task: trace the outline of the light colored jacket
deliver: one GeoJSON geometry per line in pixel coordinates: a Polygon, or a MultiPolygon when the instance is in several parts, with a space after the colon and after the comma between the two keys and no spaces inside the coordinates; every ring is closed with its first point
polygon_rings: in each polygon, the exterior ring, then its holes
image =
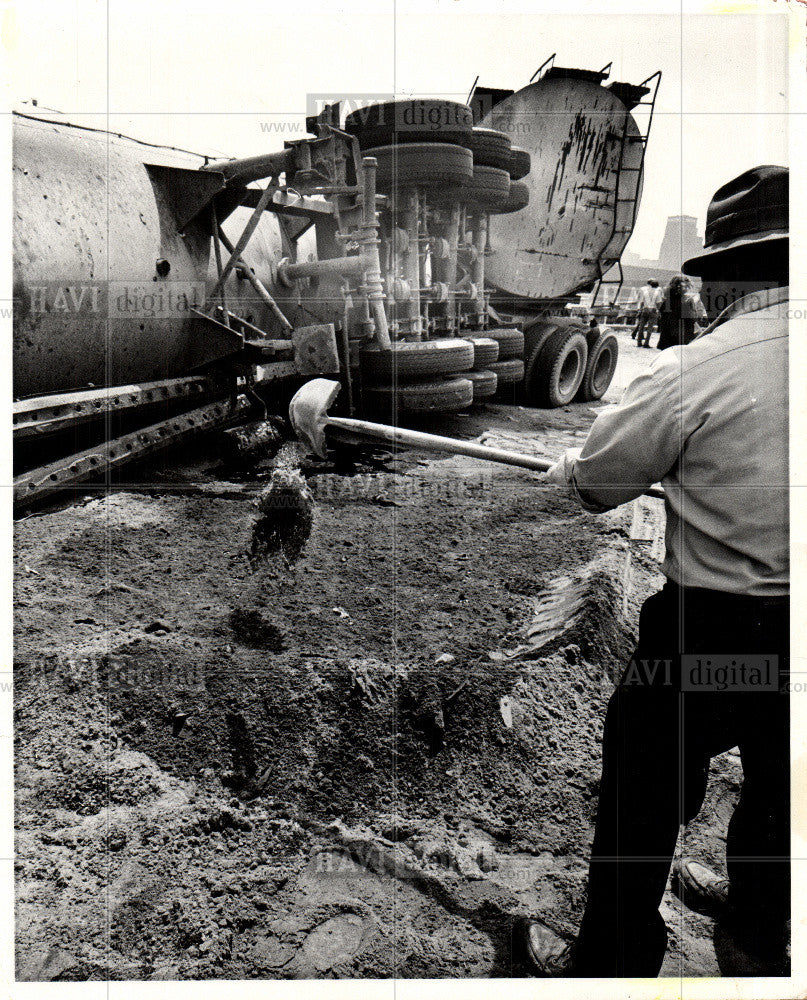
{"type": "Polygon", "coordinates": [[[787,288],[749,294],[725,311],[705,333],[688,345],[663,351],[648,371],[630,383],[620,404],[597,417],[581,450],[569,450],[547,479],[570,484],[585,508],[601,512],[632,500],[659,480],[666,491],[666,553],[662,572],[683,586],[762,596],[787,594],[789,589],[788,516],[788,363],[787,288]]]}

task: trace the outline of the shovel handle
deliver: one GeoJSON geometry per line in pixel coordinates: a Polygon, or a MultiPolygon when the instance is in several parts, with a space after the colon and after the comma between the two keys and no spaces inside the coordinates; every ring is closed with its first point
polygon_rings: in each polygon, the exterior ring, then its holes
{"type": "Polygon", "coordinates": [[[550,460],[490,447],[475,443],[389,425],[381,424],[351,418],[327,417],[327,426],[396,445],[403,445],[467,456],[525,468],[537,471],[547,471],[554,463],[550,460]]]}
{"type": "MultiPolygon", "coordinates": [[[[327,417],[327,426],[332,429],[397,445],[403,445],[471,457],[544,473],[556,463],[551,460],[433,434],[351,418],[327,417]]],[[[664,491],[651,488],[645,491],[645,495],[663,499],[664,491]]]]}

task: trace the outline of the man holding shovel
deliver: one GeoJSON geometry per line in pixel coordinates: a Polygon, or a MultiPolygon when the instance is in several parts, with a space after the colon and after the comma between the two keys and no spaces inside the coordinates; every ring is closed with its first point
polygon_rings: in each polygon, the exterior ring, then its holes
{"type": "Polygon", "coordinates": [[[631,501],[657,481],[665,487],[667,584],[641,608],[637,649],[610,703],[605,720],[599,805],[589,873],[587,904],[577,940],[568,945],[543,923],[527,919],[518,926],[519,941],[537,974],[600,977],[651,977],[660,974],[668,932],[659,911],[680,829],[697,814],[704,800],[710,758],[739,745],[745,781],[726,836],[728,880],[685,856],[676,866],[675,883],[688,906],[714,915],[757,975],[788,975],[787,943],[790,902],[789,825],[789,701],[786,691],[789,642],[787,379],[788,171],[765,165],[748,171],[718,189],[708,209],[704,252],[684,265],[687,273],[701,276],[712,303],[727,291],[736,298],[693,343],[666,351],[628,388],[620,405],[596,419],[582,449],[569,451],[546,475],[547,482],[568,486],[584,508],[598,513],[631,501]]]}

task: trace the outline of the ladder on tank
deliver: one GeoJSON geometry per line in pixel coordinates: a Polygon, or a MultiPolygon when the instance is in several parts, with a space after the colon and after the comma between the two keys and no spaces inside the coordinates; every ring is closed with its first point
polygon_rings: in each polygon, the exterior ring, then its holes
{"type": "Polygon", "coordinates": [[[609,304],[615,304],[624,281],[620,255],[609,257],[608,252],[613,250],[613,245],[624,237],[630,237],[634,228],[638,211],[639,192],[647,146],[651,128],[657,96],[662,74],[659,70],[633,89],[640,98],[627,107],[621,136],[614,191],[614,211],[611,231],[602,253],[597,263],[599,275],[591,302],[592,308],[597,302],[603,286],[616,286],[615,292],[609,304]],[[638,107],[649,108],[644,129],[638,121],[639,135],[628,136],[628,127],[633,110],[638,107]],[[626,153],[636,144],[642,145],[638,164],[632,165],[626,164],[626,153]],[[629,196],[621,196],[621,185],[623,174],[630,174],[634,179],[629,196]],[[621,205],[631,205],[629,223],[619,226],[621,205]],[[616,264],[619,275],[615,278],[606,278],[616,264]]]}

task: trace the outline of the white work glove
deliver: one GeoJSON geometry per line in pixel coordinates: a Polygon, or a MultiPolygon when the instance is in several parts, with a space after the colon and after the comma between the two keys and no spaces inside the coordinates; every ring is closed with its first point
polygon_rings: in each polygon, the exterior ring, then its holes
{"type": "Polygon", "coordinates": [[[560,460],[553,465],[544,475],[543,482],[549,483],[562,486],[571,486],[574,463],[581,453],[581,449],[575,448],[567,450],[560,460]]]}

